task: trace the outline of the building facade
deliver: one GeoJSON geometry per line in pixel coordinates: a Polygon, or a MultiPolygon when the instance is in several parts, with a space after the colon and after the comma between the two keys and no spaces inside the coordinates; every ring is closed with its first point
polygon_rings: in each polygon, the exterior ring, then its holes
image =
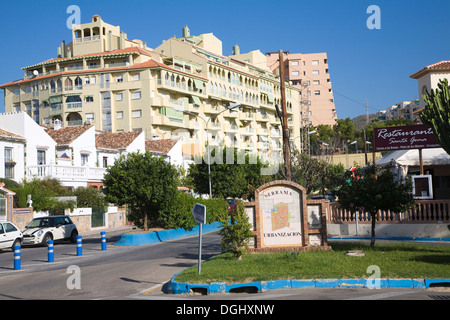
{"type": "MultiPolygon", "coordinates": [[[[280,79],[265,67],[222,55],[222,42],[211,33],[191,37],[188,27],[184,27],[182,37],[168,39],[154,49],[150,49],[142,40],[129,40],[120,27],[105,23],[100,16],[94,15],[91,22],[73,27],[71,42],[67,44],[63,41],[58,47],[58,57],[36,64],[24,67],[24,78],[0,86],[5,92],[5,107],[7,112],[26,112],[40,125],[53,126],[56,119],[65,127],[93,124],[99,130],[109,132],[143,131],[147,139],[166,139],[176,136],[183,136],[183,148],[189,150],[192,156],[202,151],[207,140],[212,145],[226,145],[240,148],[252,153],[273,157],[282,155],[281,121],[276,115],[275,104],[281,104],[280,79]],[[230,111],[226,108],[238,102],[240,107],[230,111]]],[[[288,124],[292,139],[299,135],[300,121],[300,89],[288,85],[286,89],[288,124]]]]}
{"type": "Polygon", "coordinates": [[[450,60],[445,60],[427,66],[411,75],[410,76],[411,79],[416,79],[418,82],[418,97],[419,95],[418,109],[414,112],[416,113],[420,112],[424,107],[425,109],[426,104],[423,98],[423,95],[426,91],[431,92],[432,89],[438,89],[439,80],[447,79],[450,80],[450,60]]]}
{"type": "MultiPolygon", "coordinates": [[[[286,78],[290,81],[291,85],[300,91],[301,99],[302,127],[315,126],[320,124],[333,126],[337,120],[337,115],[329,70],[327,53],[315,53],[307,54],[283,52],[284,72],[286,78]]],[[[279,74],[279,52],[270,52],[266,53],[267,65],[273,72],[279,74]]]]}

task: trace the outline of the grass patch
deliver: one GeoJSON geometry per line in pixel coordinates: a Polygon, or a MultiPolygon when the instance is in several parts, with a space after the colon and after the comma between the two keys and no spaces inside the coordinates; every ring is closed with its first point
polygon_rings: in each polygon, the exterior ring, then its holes
{"type": "Polygon", "coordinates": [[[371,265],[377,265],[380,269],[382,278],[450,278],[450,246],[433,246],[410,244],[379,244],[373,249],[364,243],[332,243],[333,251],[290,252],[246,254],[239,261],[227,252],[202,263],[202,274],[198,276],[198,270],[197,266],[185,270],[176,277],[176,281],[180,282],[208,284],[214,282],[224,282],[228,284],[245,282],[290,279],[356,278],[367,278],[372,275],[367,273],[367,268],[371,265]],[[348,250],[363,250],[365,256],[361,257],[349,256],[345,255],[348,250]]]}

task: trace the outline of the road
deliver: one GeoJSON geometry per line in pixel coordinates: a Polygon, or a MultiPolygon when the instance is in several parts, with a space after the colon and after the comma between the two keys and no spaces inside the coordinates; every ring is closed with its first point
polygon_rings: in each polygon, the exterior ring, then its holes
{"type": "MultiPolygon", "coordinates": [[[[13,253],[9,250],[4,250],[0,254],[0,299],[131,299],[133,295],[139,295],[167,281],[175,274],[198,263],[198,237],[149,245],[121,247],[113,244],[118,238],[118,234],[113,235],[107,234],[107,251],[101,251],[100,237],[83,239],[83,256],[76,256],[76,245],[68,242],[60,242],[55,244],[54,249],[55,253],[54,262],[49,263],[47,257],[48,249],[41,247],[24,247],[21,251],[21,270],[14,270],[13,253]],[[79,282],[80,288],[75,287],[79,282]],[[75,269],[69,268],[76,265],[75,269]]],[[[220,236],[216,233],[203,235],[202,257],[206,259],[220,252],[220,236]]]]}
{"type": "MultiPolygon", "coordinates": [[[[399,289],[335,288],[311,288],[295,290],[272,290],[262,293],[251,294],[247,293],[208,296],[194,295],[169,295],[162,292],[163,285],[175,274],[198,263],[198,237],[149,245],[123,247],[113,245],[120,235],[107,233],[107,251],[102,251],[99,237],[83,239],[83,253],[81,257],[76,255],[76,245],[68,242],[55,243],[55,259],[51,264],[47,260],[47,248],[39,247],[22,247],[22,257],[21,270],[13,270],[13,253],[9,250],[3,250],[0,254],[0,300],[40,299],[51,300],[153,300],[154,302],[171,301],[175,303],[174,308],[183,302],[198,303],[218,303],[225,300],[231,303],[251,303],[256,300],[263,302],[275,301],[314,300],[450,300],[450,288],[428,290],[418,289],[399,289]]],[[[220,253],[220,237],[216,232],[203,235],[203,260],[220,253]]]]}

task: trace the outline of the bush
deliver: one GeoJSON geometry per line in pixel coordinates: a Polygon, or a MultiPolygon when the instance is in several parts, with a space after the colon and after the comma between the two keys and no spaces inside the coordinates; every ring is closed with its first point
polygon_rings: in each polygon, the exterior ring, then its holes
{"type": "Polygon", "coordinates": [[[206,222],[209,224],[215,222],[220,221],[220,217],[228,212],[228,204],[226,200],[220,199],[206,199],[196,198],[183,192],[179,191],[173,201],[165,208],[161,211],[158,220],[160,226],[167,229],[182,228],[189,230],[196,226],[198,224],[193,217],[192,210],[195,204],[198,203],[206,206],[206,222]]]}
{"type": "Polygon", "coordinates": [[[222,241],[221,245],[223,250],[230,252],[239,260],[241,260],[242,256],[248,249],[248,244],[249,238],[253,236],[253,232],[251,230],[251,225],[249,221],[248,217],[245,212],[245,207],[243,203],[239,200],[238,206],[233,209],[229,215],[222,215],[221,220],[223,227],[220,232],[222,237],[222,241]]]}

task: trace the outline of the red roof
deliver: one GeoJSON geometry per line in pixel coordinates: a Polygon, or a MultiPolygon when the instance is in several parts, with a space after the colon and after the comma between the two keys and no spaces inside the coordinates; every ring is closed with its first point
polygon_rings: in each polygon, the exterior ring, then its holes
{"type": "Polygon", "coordinates": [[[450,60],[445,60],[432,64],[429,65],[415,73],[411,75],[410,74],[410,78],[417,79],[429,72],[434,71],[450,71],[450,60]]]}

